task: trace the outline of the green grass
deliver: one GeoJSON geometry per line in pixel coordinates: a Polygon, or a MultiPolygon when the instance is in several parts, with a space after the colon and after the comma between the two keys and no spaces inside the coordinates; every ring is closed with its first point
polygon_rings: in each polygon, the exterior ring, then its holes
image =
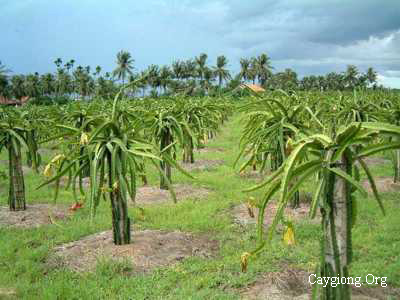
{"type": "MultiPolygon", "coordinates": [[[[189,183],[206,187],[213,192],[201,201],[189,200],[162,205],[145,207],[145,220],[140,218],[138,209],[130,208],[135,229],[147,228],[152,229],[177,230],[207,234],[212,238],[220,241],[220,251],[215,259],[190,258],[174,266],[157,269],[149,274],[127,275],[128,264],[112,264],[106,260],[99,262],[95,272],[78,274],[66,269],[51,269],[46,262],[54,246],[79,239],[84,236],[111,228],[111,213],[108,203],[102,203],[93,223],[89,222],[89,211],[83,210],[74,215],[72,219],[59,223],[60,226],[50,225],[35,229],[0,229],[0,288],[15,288],[20,299],[240,299],[239,289],[254,282],[262,273],[281,270],[282,265],[312,272],[318,262],[320,230],[318,225],[313,225],[305,221],[296,226],[296,246],[289,248],[282,244],[281,235],[277,235],[270,248],[266,249],[256,260],[251,260],[247,274],[240,271],[240,254],[255,248],[255,226],[244,228],[233,224],[229,211],[233,206],[245,201],[247,197],[241,190],[254,184],[255,180],[243,179],[234,173],[233,164],[238,152],[237,144],[241,128],[238,115],[233,117],[223,127],[220,133],[207,147],[223,148],[225,152],[196,153],[196,158],[223,159],[225,164],[213,170],[194,173],[196,180],[174,172],[174,182],[189,183]]],[[[400,221],[400,204],[397,193],[382,194],[387,214],[383,217],[376,202],[372,199],[358,198],[358,221],[353,231],[354,253],[351,275],[364,277],[368,274],[387,277],[387,283],[394,287],[400,287],[400,221]]],[[[53,187],[36,188],[45,178],[28,171],[26,175],[27,203],[53,203],[53,187]]],[[[57,203],[69,205],[73,203],[72,192],[61,190],[57,203]]],[[[375,176],[392,176],[391,164],[373,168],[375,176]]],[[[2,181],[0,187],[0,205],[7,205],[7,183],[2,181]]],[[[149,166],[151,184],[156,185],[159,179],[153,169],[149,166]]],[[[6,153],[2,152],[0,159],[6,160],[6,153]]],[[[258,191],[252,194],[257,197],[262,193],[258,191]]],[[[51,157],[47,154],[44,159],[48,161],[51,157]]],[[[4,165],[0,165],[0,170],[6,170],[4,165]]],[[[311,192],[311,182],[306,188],[311,192]]]]}

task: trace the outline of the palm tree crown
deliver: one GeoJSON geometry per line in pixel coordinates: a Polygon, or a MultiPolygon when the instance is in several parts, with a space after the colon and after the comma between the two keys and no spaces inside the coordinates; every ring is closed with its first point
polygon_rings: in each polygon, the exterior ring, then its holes
{"type": "Polygon", "coordinates": [[[217,65],[214,72],[215,72],[216,77],[218,77],[219,83],[220,88],[222,84],[223,79],[224,80],[226,80],[231,78],[229,71],[229,70],[226,69],[228,62],[227,58],[223,55],[217,57],[217,65]]]}
{"type": "Polygon", "coordinates": [[[131,55],[129,52],[121,50],[117,55],[117,67],[113,72],[113,76],[117,76],[118,80],[122,79],[123,84],[128,73],[130,76],[132,73],[133,66],[131,65],[134,63],[134,59],[132,59],[131,55]]]}

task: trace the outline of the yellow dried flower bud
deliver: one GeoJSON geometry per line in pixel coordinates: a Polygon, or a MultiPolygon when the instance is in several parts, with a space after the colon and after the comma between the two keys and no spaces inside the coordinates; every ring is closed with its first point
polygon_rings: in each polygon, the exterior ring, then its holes
{"type": "Polygon", "coordinates": [[[51,164],[53,164],[57,163],[66,157],[62,154],[60,154],[56,155],[51,161],[51,164]]]}
{"type": "Polygon", "coordinates": [[[288,138],[286,145],[286,154],[289,155],[290,155],[293,150],[293,140],[290,138],[288,138]]]}
{"type": "Polygon", "coordinates": [[[288,224],[287,227],[283,237],[285,243],[290,246],[290,245],[294,245],[295,243],[294,229],[292,224],[288,224]]]}
{"type": "Polygon", "coordinates": [[[51,163],[50,163],[46,165],[43,173],[46,177],[51,177],[52,175],[52,167],[51,163]]]}
{"type": "Polygon", "coordinates": [[[80,140],[80,144],[83,145],[87,145],[89,141],[89,139],[88,135],[84,132],[82,132],[80,140]]]}
{"type": "Polygon", "coordinates": [[[255,205],[255,198],[253,197],[249,197],[249,199],[246,204],[249,216],[252,218],[255,218],[255,215],[253,209],[255,205]]]}
{"type": "Polygon", "coordinates": [[[251,255],[250,253],[246,252],[244,252],[241,256],[241,266],[242,272],[246,272],[247,271],[248,259],[251,255]]]}

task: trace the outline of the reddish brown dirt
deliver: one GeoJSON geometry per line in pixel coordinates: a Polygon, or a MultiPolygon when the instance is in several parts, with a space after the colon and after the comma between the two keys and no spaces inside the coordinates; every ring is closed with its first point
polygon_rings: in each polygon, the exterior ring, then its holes
{"type": "MultiPolygon", "coordinates": [[[[376,177],[378,178],[374,178],[375,183],[377,187],[378,192],[400,192],[400,183],[393,183],[393,177],[376,177]]],[[[368,191],[368,193],[372,194],[373,192],[368,180],[367,179],[362,182],[362,186],[368,191]]]]}
{"type": "MultiPolygon", "coordinates": [[[[234,208],[233,212],[234,222],[241,225],[245,225],[256,224],[258,219],[258,208],[255,207],[253,208],[254,218],[250,216],[248,208],[246,204],[242,204],[234,208]]],[[[307,220],[313,223],[318,223],[319,219],[318,214],[315,218],[311,220],[308,215],[309,214],[310,206],[304,203],[300,203],[300,207],[296,209],[291,209],[290,207],[286,207],[284,215],[287,218],[289,218],[293,221],[307,220]]],[[[272,222],[277,210],[277,205],[275,201],[271,201],[267,206],[264,216],[264,226],[268,227],[272,222]]]]}
{"type": "Polygon", "coordinates": [[[10,211],[8,207],[0,207],[0,227],[5,226],[24,228],[35,228],[44,225],[51,224],[60,220],[66,219],[70,214],[66,206],[46,204],[35,204],[33,205],[28,205],[26,211],[18,211],[16,212],[10,211]]]}
{"type": "Polygon", "coordinates": [[[187,163],[181,163],[181,165],[184,169],[188,171],[201,170],[209,170],[214,169],[223,164],[224,164],[224,161],[222,160],[196,160],[193,164],[187,163]]]}
{"type": "Polygon", "coordinates": [[[93,271],[98,261],[102,259],[131,263],[133,267],[133,272],[145,272],[157,267],[168,266],[176,263],[191,256],[207,258],[215,256],[219,248],[217,241],[213,241],[203,236],[195,236],[187,233],[176,231],[170,232],[155,230],[145,230],[143,231],[132,231],[132,244],[119,246],[113,245],[112,231],[106,231],[88,236],[80,240],[59,246],[55,248],[55,255],[50,262],[63,265],[70,269],[80,272],[83,271],[93,271]]]}
{"type": "MultiPolygon", "coordinates": [[[[170,191],[166,190],[162,190],[158,187],[150,186],[145,186],[137,189],[137,192],[135,202],[137,204],[158,204],[168,202],[173,202],[173,200],[170,191]]],[[[173,186],[174,190],[178,202],[184,199],[199,199],[203,198],[210,193],[210,190],[201,187],[197,187],[186,184],[177,184],[173,186]]]]}

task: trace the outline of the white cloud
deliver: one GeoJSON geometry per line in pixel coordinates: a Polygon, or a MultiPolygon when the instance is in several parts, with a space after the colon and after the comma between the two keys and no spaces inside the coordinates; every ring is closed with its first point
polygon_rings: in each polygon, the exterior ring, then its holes
{"type": "Polygon", "coordinates": [[[337,50],[337,55],[342,58],[347,58],[357,62],[364,63],[362,62],[370,63],[368,62],[383,64],[390,64],[399,63],[400,57],[400,30],[393,32],[388,34],[382,37],[371,36],[366,40],[359,41],[351,45],[347,46],[340,46],[337,50]]]}
{"type": "Polygon", "coordinates": [[[400,76],[398,77],[388,77],[381,74],[378,74],[377,80],[378,84],[381,84],[386,87],[395,88],[400,89],[400,76]]]}

